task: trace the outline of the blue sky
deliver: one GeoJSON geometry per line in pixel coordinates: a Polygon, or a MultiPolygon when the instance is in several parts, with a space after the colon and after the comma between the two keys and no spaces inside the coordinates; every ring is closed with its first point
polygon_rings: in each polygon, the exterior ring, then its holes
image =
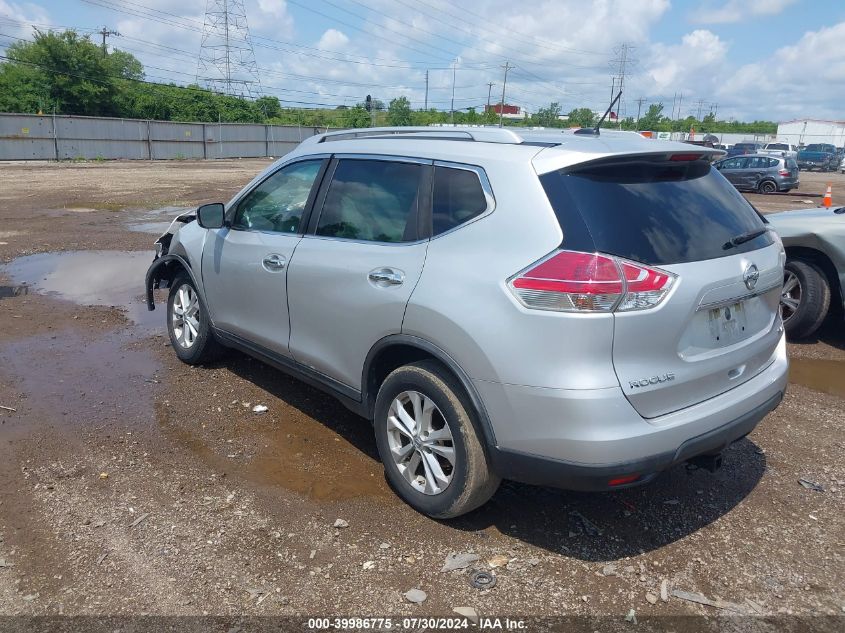
{"type": "MultiPolygon", "coordinates": [[[[838,0],[537,0],[531,4],[497,0],[455,3],[450,0],[244,0],[263,91],[280,97],[285,104],[301,106],[355,104],[368,93],[385,101],[404,94],[419,108],[425,102],[425,70],[429,70],[429,105],[443,109],[451,107],[452,65],[456,68],[455,108],[484,107],[491,81],[494,101],[501,97],[503,62],[517,66],[509,75],[507,101],[533,111],[556,100],[565,111],[578,106],[602,109],[609,99],[612,76],[617,73],[621,46],[628,44],[632,63],[627,64],[623,114],[636,114],[637,99],[663,103],[667,114],[682,93],[681,115],[716,109],[720,118],[785,120],[810,116],[845,120],[845,2],[838,0]]],[[[88,33],[105,25],[122,33],[109,39],[109,44],[132,52],[145,64],[149,81],[194,82],[207,0],[38,0],[27,2],[0,0],[0,48],[19,38],[31,38],[32,26],[71,26],[88,33]]]]}

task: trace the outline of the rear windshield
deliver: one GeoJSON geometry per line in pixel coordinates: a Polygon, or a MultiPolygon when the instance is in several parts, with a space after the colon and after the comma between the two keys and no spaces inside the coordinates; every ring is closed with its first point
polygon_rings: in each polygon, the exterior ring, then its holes
{"type": "Polygon", "coordinates": [[[832,146],[823,144],[809,144],[805,149],[805,151],[814,152],[829,152],[833,151],[832,146]]]}
{"type": "Polygon", "coordinates": [[[771,143],[766,146],[767,149],[778,150],[789,150],[789,146],[786,144],[775,143],[771,143]]]}
{"type": "Polygon", "coordinates": [[[735,150],[736,149],[755,149],[759,146],[758,145],[754,143],[738,143],[734,145],[735,150]]]}
{"type": "Polygon", "coordinates": [[[772,244],[774,240],[768,232],[739,245],[726,248],[731,239],[767,226],[756,211],[726,179],[706,161],[668,163],[641,160],[592,166],[574,171],[563,170],[544,174],[540,178],[559,221],[564,235],[561,248],[589,252],[598,251],[653,265],[683,263],[717,258],[755,250],[772,244]]]}

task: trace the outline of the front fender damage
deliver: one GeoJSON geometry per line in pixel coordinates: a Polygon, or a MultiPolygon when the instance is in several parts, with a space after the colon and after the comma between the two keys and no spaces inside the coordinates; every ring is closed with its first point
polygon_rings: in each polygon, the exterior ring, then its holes
{"type": "Polygon", "coordinates": [[[146,274],[145,284],[146,292],[146,301],[149,312],[155,310],[154,295],[154,290],[168,287],[179,271],[185,270],[193,277],[190,266],[186,260],[178,255],[170,253],[172,242],[174,237],[182,227],[196,220],[196,212],[192,211],[177,216],[171,223],[166,232],[155,241],[155,255],[153,261],[146,274]]]}

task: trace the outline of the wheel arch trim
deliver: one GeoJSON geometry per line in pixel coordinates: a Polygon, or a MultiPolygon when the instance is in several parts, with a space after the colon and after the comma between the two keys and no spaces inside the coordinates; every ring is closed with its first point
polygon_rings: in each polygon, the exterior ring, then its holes
{"type": "Polygon", "coordinates": [[[456,360],[450,356],[447,352],[432,342],[420,337],[406,334],[393,334],[382,338],[373,345],[366,358],[362,373],[361,389],[363,407],[368,417],[372,419],[374,415],[374,407],[378,389],[370,389],[369,378],[373,368],[373,364],[380,354],[392,347],[412,347],[426,353],[445,366],[459,381],[476,413],[486,446],[489,451],[494,452],[496,445],[495,435],[491,421],[483,402],[471,379],[456,360]]]}
{"type": "Polygon", "coordinates": [[[197,292],[200,296],[201,300],[205,303],[205,298],[202,292],[202,287],[199,283],[188,261],[180,255],[174,254],[168,254],[156,259],[151,265],[147,271],[145,279],[146,297],[147,307],[149,311],[155,310],[153,291],[160,287],[160,282],[165,276],[162,269],[174,265],[184,269],[191,279],[197,292]]]}

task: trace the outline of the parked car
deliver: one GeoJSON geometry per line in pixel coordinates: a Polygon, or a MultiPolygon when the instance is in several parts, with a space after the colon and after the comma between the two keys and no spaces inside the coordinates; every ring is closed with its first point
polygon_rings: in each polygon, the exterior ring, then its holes
{"type": "Polygon", "coordinates": [[[845,157],[843,157],[840,163],[839,167],[840,173],[845,174],[845,157]]]}
{"type": "Polygon", "coordinates": [[[787,143],[774,142],[772,143],[768,143],[758,153],[766,155],[779,156],[786,158],[790,158],[797,162],[798,150],[798,146],[787,143]]]}
{"type": "Polygon", "coordinates": [[[810,144],[799,152],[797,161],[799,169],[809,171],[816,169],[823,171],[831,171],[836,169],[838,164],[835,145],[829,144],[810,144]]]}
{"type": "Polygon", "coordinates": [[[788,336],[796,339],[811,336],[825,320],[831,306],[843,306],[845,282],[845,208],[840,207],[835,209],[823,208],[788,211],[766,215],[767,219],[780,236],[784,244],[787,258],[781,303],[783,320],[788,336]]]}
{"type": "Polygon", "coordinates": [[[145,282],[150,310],[155,287],[168,287],[167,328],[175,355],[192,366],[218,358],[224,347],[237,348],[329,392],[373,424],[376,444],[391,486],[412,507],[435,518],[455,517],[487,502],[502,478],[579,490],[607,490],[646,483],[671,465],[689,461],[715,471],[725,447],[749,433],[782,399],[789,367],[779,309],[784,257],[781,242],[744,198],[711,165],[715,150],[667,141],[659,144],[630,132],[519,131],[469,128],[392,128],[326,133],[311,138],[260,174],[227,204],[211,203],[178,218],[160,240],[145,282]]]}
{"type": "Polygon", "coordinates": [[[715,167],[739,190],[763,193],[788,192],[799,187],[799,168],[793,159],[756,154],[723,159],[716,162],[715,167]]]}
{"type": "Polygon", "coordinates": [[[727,157],[730,157],[758,153],[763,148],[763,144],[758,142],[741,142],[735,144],[727,150],[727,157]]]}

